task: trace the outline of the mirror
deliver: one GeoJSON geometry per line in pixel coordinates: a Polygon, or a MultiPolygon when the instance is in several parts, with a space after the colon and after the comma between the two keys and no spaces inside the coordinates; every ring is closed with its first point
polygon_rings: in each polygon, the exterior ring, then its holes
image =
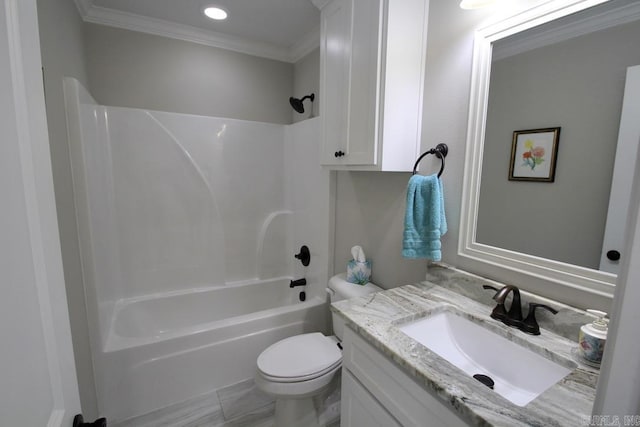
{"type": "MultiPolygon", "coordinates": [[[[635,45],[626,50],[617,43],[615,50],[607,47],[615,37],[633,32],[633,41],[640,37],[638,25],[628,23],[640,18],[640,5],[631,1],[552,1],[478,31],[474,52],[474,61],[459,250],[460,255],[521,272],[564,285],[579,287],[604,296],[612,296],[616,276],[599,270],[620,119],[626,67],[640,64],[640,55],[635,45]],[[509,180],[514,131],[561,127],[554,182],[509,180]],[[581,64],[582,58],[595,58],[602,69],[581,64]],[[589,141],[593,141],[592,148],[584,149],[589,141]],[[611,84],[603,82],[603,74],[611,84]]],[[[513,159],[515,167],[524,166],[521,146],[513,159]]],[[[533,142],[546,133],[524,134],[533,142]]],[[[551,163],[551,145],[544,160],[551,163]]],[[[528,144],[521,134],[518,144],[528,144]]]]}

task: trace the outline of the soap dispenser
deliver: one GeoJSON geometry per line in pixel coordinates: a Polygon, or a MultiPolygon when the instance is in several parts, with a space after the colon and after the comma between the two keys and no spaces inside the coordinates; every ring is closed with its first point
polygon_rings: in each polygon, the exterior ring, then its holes
{"type": "Polygon", "coordinates": [[[580,329],[579,336],[579,351],[582,357],[591,365],[599,366],[601,362],[605,345],[607,335],[609,319],[606,318],[607,313],[600,311],[590,309],[586,311],[598,318],[591,323],[583,325],[580,329]]]}

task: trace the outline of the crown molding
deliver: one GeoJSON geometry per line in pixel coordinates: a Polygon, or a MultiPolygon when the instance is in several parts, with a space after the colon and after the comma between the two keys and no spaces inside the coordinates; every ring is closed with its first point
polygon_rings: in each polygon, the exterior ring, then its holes
{"type": "Polygon", "coordinates": [[[84,18],[85,22],[93,23],[160,36],[221,48],[256,56],[288,62],[290,60],[288,50],[266,43],[249,41],[217,32],[207,31],[190,26],[171,22],[163,20],[115,10],[94,6],[89,9],[88,13],[84,18]]]}
{"type": "Polygon", "coordinates": [[[251,55],[290,63],[294,63],[319,46],[319,27],[306,35],[298,42],[289,48],[285,48],[268,43],[254,41],[213,31],[209,31],[194,27],[108,8],[100,7],[93,5],[91,0],[75,0],[76,5],[82,17],[85,22],[103,25],[165,37],[176,39],[251,55]]]}
{"type": "Polygon", "coordinates": [[[295,63],[309,54],[320,46],[320,27],[318,26],[306,34],[288,50],[291,58],[291,62],[295,63]]]}
{"type": "Polygon", "coordinates": [[[525,37],[514,37],[508,41],[504,39],[499,44],[494,46],[492,60],[498,60],[531,50],[567,40],[594,32],[606,29],[615,26],[632,22],[640,19],[640,2],[634,2],[616,8],[605,10],[597,14],[585,17],[579,20],[574,21],[557,28],[550,28],[543,30],[533,30],[533,34],[529,34],[525,37]]]}

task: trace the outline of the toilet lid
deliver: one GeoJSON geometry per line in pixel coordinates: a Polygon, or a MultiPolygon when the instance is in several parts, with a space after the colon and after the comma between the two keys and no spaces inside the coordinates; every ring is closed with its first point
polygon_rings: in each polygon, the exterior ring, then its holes
{"type": "Polygon", "coordinates": [[[286,338],[270,346],[261,353],[257,360],[258,369],[267,376],[275,378],[310,378],[330,370],[341,362],[342,354],[335,341],[319,333],[310,333],[286,338]]]}

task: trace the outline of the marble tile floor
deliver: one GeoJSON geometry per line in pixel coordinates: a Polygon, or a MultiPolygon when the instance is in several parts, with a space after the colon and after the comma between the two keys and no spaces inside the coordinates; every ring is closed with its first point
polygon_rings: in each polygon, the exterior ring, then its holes
{"type": "MultiPolygon", "coordinates": [[[[115,427],[274,427],[274,414],[275,404],[272,398],[266,395],[256,388],[253,379],[244,381],[212,392],[207,393],[184,402],[172,405],[132,419],[108,425],[115,427]]],[[[318,398],[319,411],[321,420],[325,420],[327,427],[339,427],[340,397],[340,389],[339,384],[333,389],[318,398]]]]}

